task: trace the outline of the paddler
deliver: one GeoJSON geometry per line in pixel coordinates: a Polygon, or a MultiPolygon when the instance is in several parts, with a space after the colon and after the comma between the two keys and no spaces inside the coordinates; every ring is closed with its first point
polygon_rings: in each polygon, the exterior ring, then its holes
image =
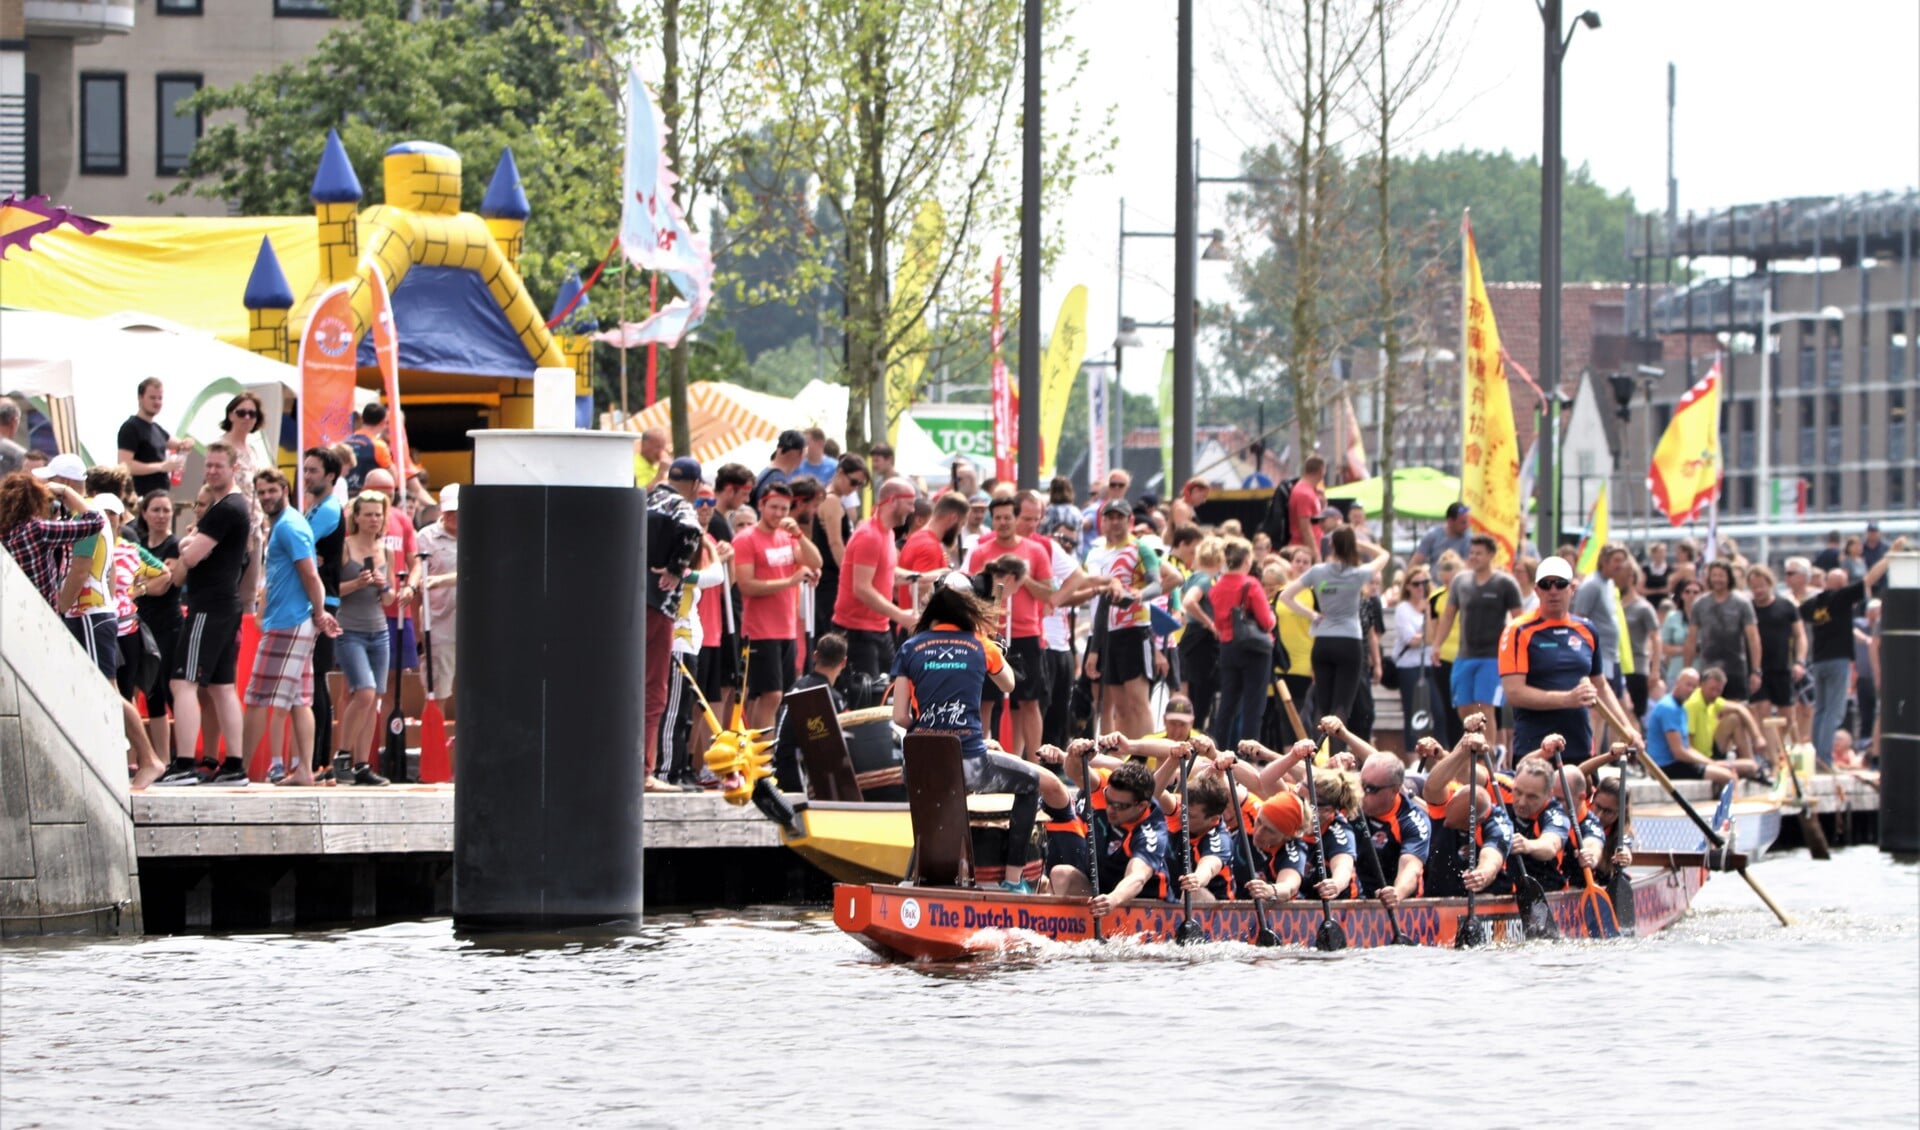
{"type": "Polygon", "coordinates": [[[983,687],[989,679],[1005,693],[1013,686],[1014,675],[1001,650],[987,635],[992,623],[990,611],[975,597],[966,574],[952,570],[938,579],[916,626],[916,632],[897,652],[892,667],[893,722],[909,732],[952,733],[960,738],[964,782],[969,793],[1011,793],[1014,799],[1009,814],[1003,890],[1031,894],[1031,886],[1021,876],[1038,809],[1042,773],[1036,765],[987,747],[980,716],[983,687]]]}
{"type": "Polygon", "coordinates": [[[1540,882],[1543,889],[1551,892],[1567,886],[1562,857],[1567,845],[1573,838],[1573,819],[1556,796],[1555,771],[1549,759],[1565,748],[1565,739],[1557,734],[1548,734],[1544,740],[1540,756],[1531,755],[1522,759],[1515,768],[1511,781],[1511,801],[1509,807],[1514,826],[1510,850],[1519,854],[1526,872],[1540,882]]]}
{"type": "Polygon", "coordinates": [[[1434,817],[1432,839],[1424,882],[1427,897],[1463,897],[1470,890],[1477,893],[1507,893],[1512,888],[1504,870],[1512,831],[1503,807],[1494,805],[1486,787],[1476,784],[1470,791],[1465,785],[1453,784],[1444,803],[1430,805],[1429,812],[1434,817]],[[1479,826],[1470,831],[1470,810],[1479,815],[1479,826]]]}
{"type": "MultiPolygon", "coordinates": [[[[1202,758],[1194,768],[1188,780],[1188,812],[1191,828],[1173,828],[1177,818],[1169,823],[1175,834],[1185,833],[1188,838],[1189,856],[1194,862],[1192,873],[1179,873],[1180,854],[1174,855],[1176,887],[1179,892],[1192,891],[1196,904],[1231,900],[1236,896],[1233,869],[1234,849],[1232,837],[1223,819],[1229,803],[1229,785],[1225,774],[1214,761],[1202,758]]],[[[1163,794],[1163,809],[1167,800],[1163,794]]]]}
{"type": "MultiPolygon", "coordinates": [[[[1623,773],[1614,773],[1602,777],[1594,784],[1589,803],[1589,811],[1592,827],[1598,830],[1602,846],[1611,833],[1620,815],[1620,799],[1624,777],[1623,773]]],[[[1632,832],[1630,827],[1623,829],[1611,860],[1607,861],[1611,866],[1602,870],[1611,875],[1612,869],[1630,866],[1632,862],[1632,832]]],[[[1583,849],[1589,833],[1583,825],[1583,849]]]]}
{"type": "Polygon", "coordinates": [[[1357,788],[1352,775],[1333,771],[1316,775],[1316,788],[1323,803],[1312,806],[1286,791],[1261,804],[1251,835],[1255,852],[1256,878],[1246,886],[1249,895],[1284,902],[1307,894],[1327,898],[1349,898],[1353,890],[1356,842],[1352,828],[1337,811],[1342,804],[1352,805],[1357,788]],[[1321,872],[1309,829],[1325,837],[1327,871],[1321,872]]]}
{"type": "Polygon", "coordinates": [[[1155,799],[1158,791],[1152,774],[1143,764],[1128,761],[1113,767],[1101,785],[1084,788],[1074,808],[1078,819],[1089,826],[1093,844],[1101,851],[1099,866],[1102,890],[1096,894],[1085,871],[1069,864],[1054,865],[1049,876],[1051,893],[1068,897],[1091,897],[1092,914],[1102,917],[1139,899],[1163,899],[1171,893],[1167,862],[1169,837],[1166,821],[1155,799]]]}
{"type": "Polygon", "coordinates": [[[1367,866],[1361,869],[1362,894],[1367,897],[1376,897],[1388,905],[1420,896],[1431,844],[1432,820],[1424,805],[1405,791],[1406,770],[1398,755],[1376,751],[1367,757],[1360,772],[1361,808],[1365,824],[1361,832],[1370,836],[1383,874],[1375,876],[1367,866]]]}

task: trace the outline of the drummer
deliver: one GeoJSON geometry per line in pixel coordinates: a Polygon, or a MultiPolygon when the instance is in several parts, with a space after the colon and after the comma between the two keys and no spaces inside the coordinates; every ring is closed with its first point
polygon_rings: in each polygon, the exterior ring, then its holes
{"type": "Polygon", "coordinates": [[[1038,810],[1041,772],[1036,765],[987,747],[980,716],[983,687],[989,679],[1004,693],[1011,690],[1015,677],[1000,648],[988,636],[993,624],[990,611],[975,596],[966,574],[951,570],[939,578],[916,625],[916,633],[903,644],[892,663],[893,722],[909,732],[948,733],[960,738],[964,781],[969,793],[1011,793],[1014,801],[1008,817],[1005,890],[1025,894],[1033,890],[1021,875],[1038,810]]]}

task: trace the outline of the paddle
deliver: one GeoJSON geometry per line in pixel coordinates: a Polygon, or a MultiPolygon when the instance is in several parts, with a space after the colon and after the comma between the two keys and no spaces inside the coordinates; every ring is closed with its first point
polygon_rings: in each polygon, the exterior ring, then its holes
{"type": "MultiPolygon", "coordinates": [[[[1249,839],[1231,773],[1227,775],[1229,795],[1229,808],[1233,814],[1235,839],[1241,861],[1249,880],[1257,876],[1249,839]]],[[[1253,897],[1256,926],[1253,942],[1256,947],[1271,947],[1280,945],[1280,940],[1267,923],[1264,900],[1257,895],[1253,897]]]]}
{"type": "Polygon", "coordinates": [[[1358,814],[1360,824],[1356,829],[1357,837],[1363,844],[1370,863],[1379,879],[1380,887],[1378,894],[1390,926],[1391,934],[1389,944],[1410,946],[1417,944],[1400,929],[1393,906],[1380,896],[1393,884],[1385,872],[1376,847],[1373,842],[1368,816],[1362,806],[1358,814]]]}
{"type": "MultiPolygon", "coordinates": [[[[1346,948],[1347,940],[1343,929],[1333,917],[1329,899],[1321,894],[1320,899],[1323,915],[1315,936],[1314,947],[1323,952],[1335,952],[1346,948]]],[[[1325,829],[1317,827],[1314,843],[1318,871],[1323,878],[1329,877],[1324,846],[1325,829]]],[[[1308,793],[1313,799],[1314,821],[1318,824],[1319,801],[1313,778],[1313,757],[1305,760],[1308,793]]],[[[1289,713],[1292,705],[1289,699],[1289,713]]]]}
{"type": "MultiPolygon", "coordinates": [[[[1613,906],[1605,891],[1597,884],[1589,867],[1582,860],[1580,864],[1584,887],[1577,897],[1576,906],[1587,938],[1615,938],[1620,933],[1613,906]]],[[[1566,846],[1577,858],[1580,846],[1578,814],[1566,785],[1560,752],[1556,750],[1553,756],[1555,781],[1571,825],[1569,835],[1572,841],[1566,846]]]]}
{"type": "Polygon", "coordinates": [[[1092,705],[1088,738],[1099,738],[1104,700],[1104,682],[1108,658],[1106,651],[1108,632],[1109,598],[1103,595],[1097,598],[1094,605],[1094,621],[1089,633],[1088,647],[1093,650],[1098,660],[1096,676],[1092,679],[1091,696],[1092,705]]]}
{"type": "Polygon", "coordinates": [[[1814,860],[1831,860],[1831,851],[1827,838],[1817,816],[1811,812],[1798,775],[1793,754],[1787,747],[1784,733],[1787,727],[1786,719],[1770,718],[1763,723],[1773,735],[1776,747],[1782,754],[1798,805],[1796,816],[1803,841],[1814,860]]]}
{"type": "Polygon", "coordinates": [[[1277,679],[1274,685],[1283,703],[1286,714],[1298,736],[1295,740],[1310,740],[1310,736],[1306,730],[1299,714],[1292,699],[1290,691],[1283,679],[1277,679]]]}
{"type": "MultiPolygon", "coordinates": [[[[1455,942],[1456,948],[1468,948],[1486,944],[1490,939],[1487,925],[1476,916],[1476,894],[1471,887],[1467,887],[1465,916],[1457,925],[1455,942]]],[[[1467,833],[1473,864],[1477,868],[1479,843],[1478,834],[1480,817],[1477,805],[1476,758],[1469,756],[1467,760],[1467,786],[1469,794],[1469,826],[1467,833]]]]}
{"type": "MultiPolygon", "coordinates": [[[[1091,767],[1092,750],[1090,748],[1081,754],[1082,774],[1082,797],[1085,802],[1089,857],[1089,877],[1094,898],[1101,894],[1100,861],[1103,853],[1098,824],[1092,803],[1095,780],[1091,767]]],[[[1093,939],[1104,943],[1101,921],[1099,915],[1091,915],[1093,939]]]]}
{"type": "MultiPolygon", "coordinates": [[[[1671,780],[1643,749],[1633,751],[1649,775],[1657,781],[1688,817],[1706,836],[1710,845],[1716,848],[1725,848],[1725,840],[1679,793],[1671,780]]],[[[1759,883],[1751,876],[1744,861],[1737,861],[1735,869],[1784,927],[1794,925],[1793,919],[1781,909],[1759,883]]],[[[1624,732],[1631,731],[1602,698],[1597,705],[1613,724],[1624,732]]]]}
{"type": "MultiPolygon", "coordinates": [[[[1193,851],[1188,796],[1188,781],[1191,762],[1188,756],[1182,755],[1181,760],[1180,790],[1179,795],[1180,843],[1183,865],[1183,877],[1193,875],[1196,864],[1193,851]]],[[[1182,896],[1182,920],[1175,933],[1176,944],[1189,945],[1205,940],[1201,928],[1192,915],[1192,889],[1183,885],[1182,896]]]]}

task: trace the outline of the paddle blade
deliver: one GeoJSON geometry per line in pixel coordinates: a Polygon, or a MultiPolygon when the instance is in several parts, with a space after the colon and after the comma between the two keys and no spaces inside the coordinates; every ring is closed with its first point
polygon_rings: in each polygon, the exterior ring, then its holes
{"type": "Polygon", "coordinates": [[[1636,926],[1636,921],[1631,879],[1623,870],[1616,870],[1609,881],[1608,888],[1610,905],[1613,907],[1619,928],[1624,933],[1633,931],[1636,926]]]}
{"type": "Polygon", "coordinates": [[[1829,843],[1817,815],[1803,806],[1797,816],[1803,842],[1808,847],[1811,857],[1816,860],[1831,860],[1831,852],[1829,843]]]}
{"type": "Polygon", "coordinates": [[[1522,915],[1524,935],[1530,940],[1552,940],[1558,938],[1559,932],[1546,899],[1545,893],[1538,881],[1529,876],[1523,875],[1518,887],[1517,900],[1522,915]]]}
{"type": "Polygon", "coordinates": [[[1256,931],[1253,943],[1258,948],[1270,948],[1279,946],[1281,942],[1277,934],[1269,927],[1262,923],[1256,931]]]}
{"type": "Polygon", "coordinates": [[[1186,919],[1178,926],[1175,933],[1175,943],[1182,945],[1190,945],[1199,943],[1205,940],[1202,930],[1198,922],[1192,919],[1186,919]]]}
{"type": "Polygon", "coordinates": [[[422,783],[443,783],[451,781],[452,774],[445,720],[437,701],[429,699],[423,711],[421,729],[420,779],[422,783]]]}
{"type": "Polygon", "coordinates": [[[1322,952],[1337,952],[1346,949],[1348,944],[1344,930],[1337,921],[1331,917],[1327,917],[1322,920],[1316,933],[1314,944],[1316,949],[1322,952]]]}
{"type": "Polygon", "coordinates": [[[1460,920],[1456,931],[1455,946],[1462,949],[1485,945],[1489,940],[1489,932],[1486,923],[1478,917],[1470,916],[1460,920]]]}
{"type": "Polygon", "coordinates": [[[1613,907],[1604,890],[1597,886],[1590,886],[1580,894],[1578,903],[1579,917],[1585,937],[1595,939],[1608,939],[1618,937],[1620,932],[1613,907]]]}

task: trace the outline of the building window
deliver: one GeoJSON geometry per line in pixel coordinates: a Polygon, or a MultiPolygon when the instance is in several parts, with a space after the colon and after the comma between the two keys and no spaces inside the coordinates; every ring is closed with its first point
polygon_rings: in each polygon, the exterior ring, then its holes
{"type": "Polygon", "coordinates": [[[1829,471],[1822,476],[1825,484],[1825,505],[1828,509],[1837,511],[1842,505],[1842,476],[1840,471],[1829,471]]]}
{"type": "Polygon", "coordinates": [[[97,175],[126,175],[126,79],[123,73],[96,73],[82,74],[80,91],[81,143],[81,173],[97,175]]]}
{"type": "Polygon", "coordinates": [[[1907,468],[1900,466],[1893,466],[1888,469],[1888,501],[1889,507],[1896,508],[1905,506],[1906,501],[1906,480],[1907,468]]]}
{"type": "Polygon", "coordinates": [[[332,18],[332,13],[330,0],[274,0],[274,16],[285,18],[332,18]]]}
{"type": "Polygon", "coordinates": [[[1839,387],[1843,382],[1844,354],[1842,346],[1842,326],[1836,322],[1828,322],[1824,324],[1825,348],[1825,383],[1827,387],[1839,387]]]}
{"type": "Polygon", "coordinates": [[[1659,404],[1654,407],[1655,418],[1653,430],[1656,436],[1663,435],[1672,418],[1674,406],[1669,404],[1659,404]]]}
{"type": "Polygon", "coordinates": [[[1888,432],[1887,459],[1897,462],[1902,459],[1906,451],[1907,417],[1907,395],[1904,389],[1895,388],[1888,391],[1888,432]]]}
{"type": "Polygon", "coordinates": [[[1756,464],[1755,405],[1754,401],[1740,401],[1737,408],[1738,428],[1736,457],[1738,466],[1742,469],[1752,469],[1756,464]]]}
{"type": "Polygon", "coordinates": [[[203,14],[203,0],[156,0],[156,13],[165,16],[198,16],[203,14]]]}
{"type": "Polygon", "coordinates": [[[1755,510],[1755,478],[1750,475],[1743,475],[1736,478],[1737,492],[1737,509],[1742,512],[1751,513],[1755,510]]]}
{"type": "Polygon", "coordinates": [[[1870,457],[1872,428],[1871,423],[1873,417],[1870,394],[1864,391],[1859,394],[1860,417],[1859,422],[1859,448],[1856,454],[1859,459],[1866,459],[1870,457]]]}
{"type": "Polygon", "coordinates": [[[1812,389],[1817,382],[1817,343],[1818,323],[1811,321],[1801,321],[1799,325],[1798,381],[1800,389],[1812,389]]]}
{"type": "Polygon", "coordinates": [[[1810,396],[1800,398],[1799,427],[1799,462],[1802,466],[1811,467],[1817,463],[1817,431],[1814,399],[1810,396]]]}
{"type": "Polygon", "coordinates": [[[39,75],[29,72],[25,77],[24,99],[25,131],[24,141],[25,181],[24,187],[26,195],[30,196],[39,194],[39,139],[40,135],[39,116],[39,75]]]}
{"type": "Polygon", "coordinates": [[[1907,352],[1910,344],[1906,326],[1905,311],[1893,310],[1887,313],[1888,329],[1888,343],[1887,380],[1896,382],[1905,375],[1907,352]]]}
{"type": "Polygon", "coordinates": [[[161,176],[175,176],[184,172],[194,147],[202,132],[202,117],[198,112],[183,109],[180,104],[198,92],[203,84],[202,76],[185,74],[161,74],[156,79],[156,135],[157,173],[161,176]]]}

